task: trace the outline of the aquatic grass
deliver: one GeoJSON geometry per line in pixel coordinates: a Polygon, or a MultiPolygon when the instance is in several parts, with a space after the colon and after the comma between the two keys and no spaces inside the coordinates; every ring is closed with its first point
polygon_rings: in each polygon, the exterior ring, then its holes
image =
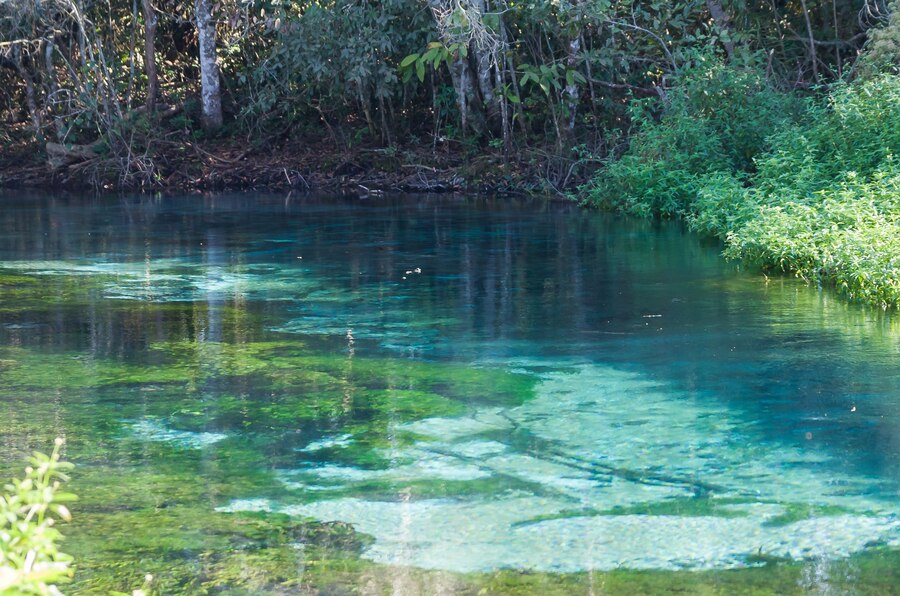
{"type": "Polygon", "coordinates": [[[684,594],[762,596],[786,595],[850,591],[854,594],[874,596],[891,592],[900,574],[895,566],[900,560],[900,552],[877,549],[842,561],[826,562],[782,562],[769,559],[749,568],[711,571],[656,571],[623,569],[604,572],[597,571],[574,574],[550,574],[521,572],[504,570],[493,573],[466,576],[483,590],[484,594],[508,594],[523,595],[536,593],[560,595],[595,592],[613,595],[630,596],[636,594],[684,594]]]}
{"type": "Polygon", "coordinates": [[[462,402],[510,404],[522,403],[531,397],[536,381],[535,375],[487,368],[480,368],[465,364],[427,362],[419,360],[360,357],[349,358],[345,355],[323,355],[306,349],[303,342],[281,341],[239,343],[185,342],[154,344],[150,349],[162,354],[181,367],[199,369],[204,376],[212,374],[228,377],[237,377],[262,371],[282,388],[321,383],[334,388],[343,388],[347,383],[373,390],[400,390],[423,391],[443,395],[462,402]]]}
{"type": "Polygon", "coordinates": [[[196,382],[197,376],[190,367],[175,364],[164,366],[145,366],[126,364],[111,359],[95,358],[78,353],[68,354],[38,353],[22,348],[4,346],[0,351],[5,365],[0,371],[4,383],[9,387],[37,389],[62,389],[73,390],[115,385],[128,385],[178,383],[196,382]]]}
{"type": "Polygon", "coordinates": [[[337,566],[350,564],[369,541],[346,524],[298,520],[279,514],[257,513],[222,514],[203,507],[172,506],[115,513],[85,514],[84,523],[92,529],[89,533],[74,531],[71,538],[72,549],[85,570],[76,576],[73,590],[107,593],[140,584],[146,573],[154,575],[153,589],[161,593],[209,593],[224,590],[257,593],[282,593],[288,589],[318,584],[315,573],[305,574],[304,568],[314,569],[319,562],[337,566]],[[163,532],[160,528],[178,528],[178,532],[163,532]]]}
{"type": "Polygon", "coordinates": [[[846,507],[831,505],[823,505],[792,503],[784,503],[785,511],[765,521],[764,525],[771,527],[776,527],[785,526],[801,520],[810,519],[814,517],[846,515],[844,514],[854,513],[846,507]]]}

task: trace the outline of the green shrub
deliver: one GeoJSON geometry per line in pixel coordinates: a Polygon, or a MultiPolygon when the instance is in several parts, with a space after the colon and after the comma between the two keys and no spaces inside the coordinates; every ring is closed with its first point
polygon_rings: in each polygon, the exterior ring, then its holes
{"type": "Polygon", "coordinates": [[[60,491],[61,483],[69,479],[64,472],[74,467],[69,463],[60,461],[59,450],[64,442],[58,438],[50,456],[34,453],[22,479],[15,479],[4,487],[4,494],[0,495],[0,594],[59,594],[56,584],[69,580],[72,574],[71,557],[58,550],[57,543],[62,536],[55,526],[59,520],[68,521],[71,517],[65,503],[75,499],[74,495],[60,491]]]}
{"type": "Polygon", "coordinates": [[[765,205],[758,208],[756,215],[728,233],[726,255],[747,260],[766,269],[790,270],[807,279],[818,279],[832,284],[851,298],[884,307],[900,305],[900,167],[877,172],[867,180],[852,173],[828,188],[817,192],[811,200],[765,205]]]}
{"type": "Polygon", "coordinates": [[[724,240],[728,257],[739,258],[764,269],[783,271],[833,286],[851,298],[884,307],[900,306],[900,166],[893,157],[900,153],[900,77],[887,74],[835,85],[826,97],[804,101],[768,88],[753,71],[738,71],[714,63],[686,74],[666,105],[659,121],[643,119],[627,153],[607,167],[586,191],[586,203],[642,215],[683,216],[692,229],[724,240]]]}
{"type": "Polygon", "coordinates": [[[727,66],[714,58],[701,56],[692,67],[682,73],[675,88],[671,90],[662,105],[662,114],[658,121],[649,116],[655,111],[650,107],[632,115],[638,130],[632,138],[628,151],[619,159],[610,162],[600,176],[584,189],[586,203],[600,207],[618,209],[639,215],[659,215],[668,217],[689,214],[695,210],[694,203],[706,177],[719,171],[731,175],[755,169],[754,158],[768,147],[768,138],[772,132],[798,116],[802,111],[802,104],[794,95],[780,93],[768,85],[762,73],[753,67],[739,68],[727,66]]]}

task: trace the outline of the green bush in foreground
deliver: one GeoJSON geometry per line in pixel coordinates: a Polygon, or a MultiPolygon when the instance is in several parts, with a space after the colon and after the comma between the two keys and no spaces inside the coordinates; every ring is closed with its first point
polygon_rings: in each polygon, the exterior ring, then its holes
{"type": "Polygon", "coordinates": [[[659,121],[643,121],[627,153],[612,164],[585,190],[585,203],[645,216],[684,217],[692,229],[724,240],[726,257],[743,259],[765,270],[793,271],[798,276],[832,285],[852,299],[887,308],[900,306],[900,166],[893,157],[900,152],[900,76],[886,74],[834,87],[823,101],[810,101],[797,113],[798,99],[766,87],[759,75],[714,63],[701,72],[688,73],[659,121]],[[721,111],[713,116],[704,105],[712,94],[721,111]],[[720,91],[709,80],[731,89],[720,91]]]}
{"type": "Polygon", "coordinates": [[[34,453],[22,479],[13,481],[4,487],[4,494],[0,495],[0,594],[60,594],[56,584],[69,580],[72,576],[71,557],[58,550],[57,542],[62,536],[55,526],[58,520],[68,521],[71,516],[64,503],[74,500],[76,496],[60,491],[61,482],[68,480],[65,471],[73,468],[72,464],[60,460],[59,451],[64,441],[58,438],[51,456],[34,453]]]}

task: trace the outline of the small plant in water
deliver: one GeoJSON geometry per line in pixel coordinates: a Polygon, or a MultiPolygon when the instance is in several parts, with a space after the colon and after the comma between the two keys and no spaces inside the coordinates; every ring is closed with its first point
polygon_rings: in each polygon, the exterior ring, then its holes
{"type": "Polygon", "coordinates": [[[72,517],[65,503],[76,499],[75,495],[61,491],[61,483],[69,479],[65,473],[74,466],[70,463],[61,461],[59,452],[64,443],[63,439],[57,438],[51,455],[34,452],[23,479],[15,479],[5,486],[0,499],[0,594],[14,593],[37,594],[61,594],[56,584],[69,580],[72,576],[71,557],[59,551],[57,543],[63,536],[55,526],[59,520],[69,521],[72,517]]]}

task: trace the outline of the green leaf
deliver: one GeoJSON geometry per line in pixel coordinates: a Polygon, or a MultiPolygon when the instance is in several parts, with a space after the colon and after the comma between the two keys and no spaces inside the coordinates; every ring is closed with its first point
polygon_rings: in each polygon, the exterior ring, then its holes
{"type": "Polygon", "coordinates": [[[419,58],[419,53],[414,53],[407,56],[401,61],[400,66],[401,68],[405,68],[409,66],[419,58]]]}
{"type": "Polygon", "coordinates": [[[424,82],[425,74],[425,66],[423,61],[416,61],[416,73],[418,78],[420,82],[424,82]]]}

